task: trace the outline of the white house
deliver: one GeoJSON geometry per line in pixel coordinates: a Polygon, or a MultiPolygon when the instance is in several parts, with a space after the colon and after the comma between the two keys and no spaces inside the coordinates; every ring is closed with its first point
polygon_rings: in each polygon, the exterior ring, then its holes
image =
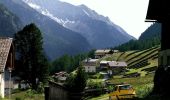
{"type": "MultiPolygon", "coordinates": [[[[1,38],[0,36],[0,95],[3,99],[4,98],[5,92],[5,81],[9,80],[8,81],[11,79],[10,74],[11,75],[10,73],[12,69],[14,66],[14,56],[15,58],[14,53],[14,47],[12,43],[12,38],[1,38]],[[10,76],[7,76],[5,75],[9,75],[10,76]]],[[[10,81],[9,84],[11,83],[10,81]]]]}
{"type": "Polygon", "coordinates": [[[85,72],[90,72],[88,73],[96,72],[96,64],[98,59],[88,59],[84,60],[82,64],[83,64],[84,69],[85,67],[85,72]]]}

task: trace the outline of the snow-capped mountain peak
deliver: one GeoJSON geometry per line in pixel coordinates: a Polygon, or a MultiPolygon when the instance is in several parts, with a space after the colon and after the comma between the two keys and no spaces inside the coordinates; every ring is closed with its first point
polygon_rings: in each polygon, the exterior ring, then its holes
{"type": "Polygon", "coordinates": [[[56,17],[58,16],[54,16],[51,12],[50,14],[50,10],[49,12],[46,8],[44,8],[39,5],[32,2],[30,1],[32,0],[23,0],[23,2],[24,2],[29,5],[29,6],[37,11],[42,14],[50,18],[55,21],[61,25],[65,27],[68,27],[66,25],[67,23],[71,23],[74,24],[75,22],[76,21],[72,21],[66,18],[67,19],[63,19],[56,17]]]}
{"type": "Polygon", "coordinates": [[[85,37],[94,48],[100,48],[113,47],[121,44],[122,43],[126,42],[134,38],[126,33],[122,28],[112,22],[109,18],[99,14],[93,10],[84,5],[81,5],[77,6],[64,2],[62,2],[58,0],[48,1],[50,0],[23,0],[26,4],[40,13],[48,17],[66,28],[79,33],[80,34],[85,37]]]}

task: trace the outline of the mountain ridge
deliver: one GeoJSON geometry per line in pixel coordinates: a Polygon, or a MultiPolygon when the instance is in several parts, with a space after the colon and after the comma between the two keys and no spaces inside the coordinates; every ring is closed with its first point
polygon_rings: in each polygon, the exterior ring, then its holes
{"type": "MultiPolygon", "coordinates": [[[[55,13],[51,13],[52,11],[56,11],[56,9],[53,9],[52,4],[51,6],[51,10],[47,9],[48,8],[44,8],[41,12],[36,10],[35,8],[40,9],[40,6],[33,4],[34,8],[30,7],[30,5],[26,3],[32,0],[2,0],[0,2],[20,19],[23,25],[22,27],[27,24],[34,23],[39,27],[42,32],[44,39],[44,46],[45,52],[49,58],[49,59],[54,60],[54,59],[63,55],[66,54],[74,55],[79,53],[86,52],[92,49],[96,48],[106,48],[115,46],[126,42],[130,39],[132,39],[133,38],[124,31],[124,30],[119,27],[113,27],[112,24],[116,26],[116,25],[111,22],[108,18],[101,15],[99,15],[94,11],[83,5],[79,6],[74,6],[67,3],[65,4],[71,6],[74,10],[70,12],[69,10],[72,8],[68,9],[67,9],[70,13],[71,14],[69,17],[64,15],[56,16],[55,13]],[[91,19],[88,15],[91,11],[92,18],[91,19]],[[79,8],[81,7],[85,10],[79,9],[77,12],[77,8],[79,8]],[[62,26],[60,22],[59,24],[58,21],[62,22],[63,24],[62,26]],[[123,33],[120,32],[121,29],[123,33]],[[73,20],[69,19],[72,18],[73,20]],[[62,19],[59,18],[62,17],[62,19]]],[[[36,1],[45,5],[44,2],[45,0],[38,1],[40,0],[36,1]]],[[[65,15],[65,10],[59,10],[59,13],[64,13],[65,15]]],[[[50,2],[46,2],[50,4],[51,4],[50,2]]],[[[53,2],[54,5],[56,3],[54,2],[53,2]]],[[[56,14],[58,14],[57,11],[56,14]]],[[[62,3],[64,2],[59,2],[62,3]]]]}
{"type": "Polygon", "coordinates": [[[100,15],[93,10],[84,5],[75,6],[71,4],[57,0],[56,0],[52,2],[48,2],[48,0],[40,0],[42,1],[36,0],[22,0],[26,3],[31,7],[38,11],[38,12],[42,13],[46,12],[46,15],[50,17],[54,20],[55,20],[62,25],[67,28],[74,31],[79,33],[87,39],[92,46],[92,47],[99,48],[103,48],[115,46],[121,44],[135,38],[126,33],[122,28],[110,21],[111,20],[107,17],[100,15]],[[102,41],[102,39],[109,41],[109,42],[102,41]],[[101,37],[98,36],[98,37],[95,35],[100,35],[101,37]],[[91,27],[89,26],[92,24],[93,24],[91,27]],[[118,37],[113,37],[116,35],[118,37]],[[102,30],[101,27],[104,27],[102,30]],[[104,31],[101,33],[99,32],[104,31]],[[92,38],[95,37],[97,38],[92,38]]]}
{"type": "Polygon", "coordinates": [[[53,60],[60,56],[64,55],[65,54],[76,55],[74,54],[85,52],[90,50],[91,48],[91,47],[87,40],[83,37],[77,33],[63,27],[57,23],[47,17],[44,16],[39,13],[25,4],[19,0],[15,0],[11,2],[11,0],[7,0],[3,1],[0,1],[3,4],[12,12],[20,18],[24,26],[33,22],[39,27],[42,32],[44,39],[44,46],[43,46],[47,55],[49,59],[53,60]],[[26,14],[25,16],[25,12],[27,12],[26,14]]]}
{"type": "Polygon", "coordinates": [[[21,23],[19,19],[19,18],[9,11],[6,7],[1,4],[0,5],[0,24],[1,22],[0,27],[0,36],[2,37],[6,36],[7,37],[11,37],[12,36],[11,33],[15,33],[16,32],[20,29],[21,29],[22,24],[21,23]]]}

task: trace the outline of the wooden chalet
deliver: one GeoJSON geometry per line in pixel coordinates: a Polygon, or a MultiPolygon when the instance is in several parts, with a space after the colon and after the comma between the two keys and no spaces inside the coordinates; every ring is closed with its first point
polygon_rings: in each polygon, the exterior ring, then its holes
{"type": "Polygon", "coordinates": [[[161,24],[162,25],[161,38],[161,51],[159,51],[158,62],[158,66],[159,66],[155,74],[154,83],[153,93],[157,93],[162,96],[163,98],[166,94],[167,98],[170,93],[169,94],[170,84],[169,86],[170,82],[170,45],[168,44],[170,39],[169,40],[170,28],[170,4],[168,0],[150,0],[147,14],[146,18],[146,22],[157,22],[161,24]]]}
{"type": "Polygon", "coordinates": [[[9,76],[11,72],[14,67],[14,60],[15,56],[14,51],[14,46],[12,41],[14,40],[11,38],[4,38],[0,37],[0,95],[3,99],[4,98],[5,92],[5,81],[10,79],[11,76],[9,76]]]}
{"type": "Polygon", "coordinates": [[[146,22],[148,21],[161,23],[162,27],[161,38],[161,51],[159,53],[159,66],[163,66],[166,67],[170,65],[170,45],[166,44],[169,42],[170,24],[170,3],[166,0],[150,0],[149,3],[149,5],[147,14],[146,18],[146,22]]]}

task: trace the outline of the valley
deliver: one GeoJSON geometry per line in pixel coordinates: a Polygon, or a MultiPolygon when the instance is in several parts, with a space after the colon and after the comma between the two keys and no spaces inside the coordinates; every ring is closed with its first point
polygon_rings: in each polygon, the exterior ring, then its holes
{"type": "MultiPolygon", "coordinates": [[[[167,37],[162,35],[163,29],[161,23],[154,22],[145,30],[141,34],[137,39],[124,30],[121,26],[111,21],[109,17],[103,15],[83,4],[79,5],[75,5],[59,0],[55,0],[52,2],[48,0],[0,0],[0,67],[1,71],[0,76],[1,81],[0,96],[0,100],[12,100],[109,100],[115,98],[127,96],[136,100],[156,100],[162,97],[159,95],[151,95],[155,91],[155,81],[162,81],[168,74],[169,69],[161,66],[167,66],[169,60],[168,51],[162,51],[170,45],[163,45],[162,42],[167,43],[162,39],[167,39],[167,37]]],[[[166,82],[161,83],[157,82],[156,86],[158,87],[163,84],[166,86],[166,82]]],[[[135,26],[140,28],[142,26],[135,26]]],[[[166,81],[169,82],[168,78],[166,81]]]]}

